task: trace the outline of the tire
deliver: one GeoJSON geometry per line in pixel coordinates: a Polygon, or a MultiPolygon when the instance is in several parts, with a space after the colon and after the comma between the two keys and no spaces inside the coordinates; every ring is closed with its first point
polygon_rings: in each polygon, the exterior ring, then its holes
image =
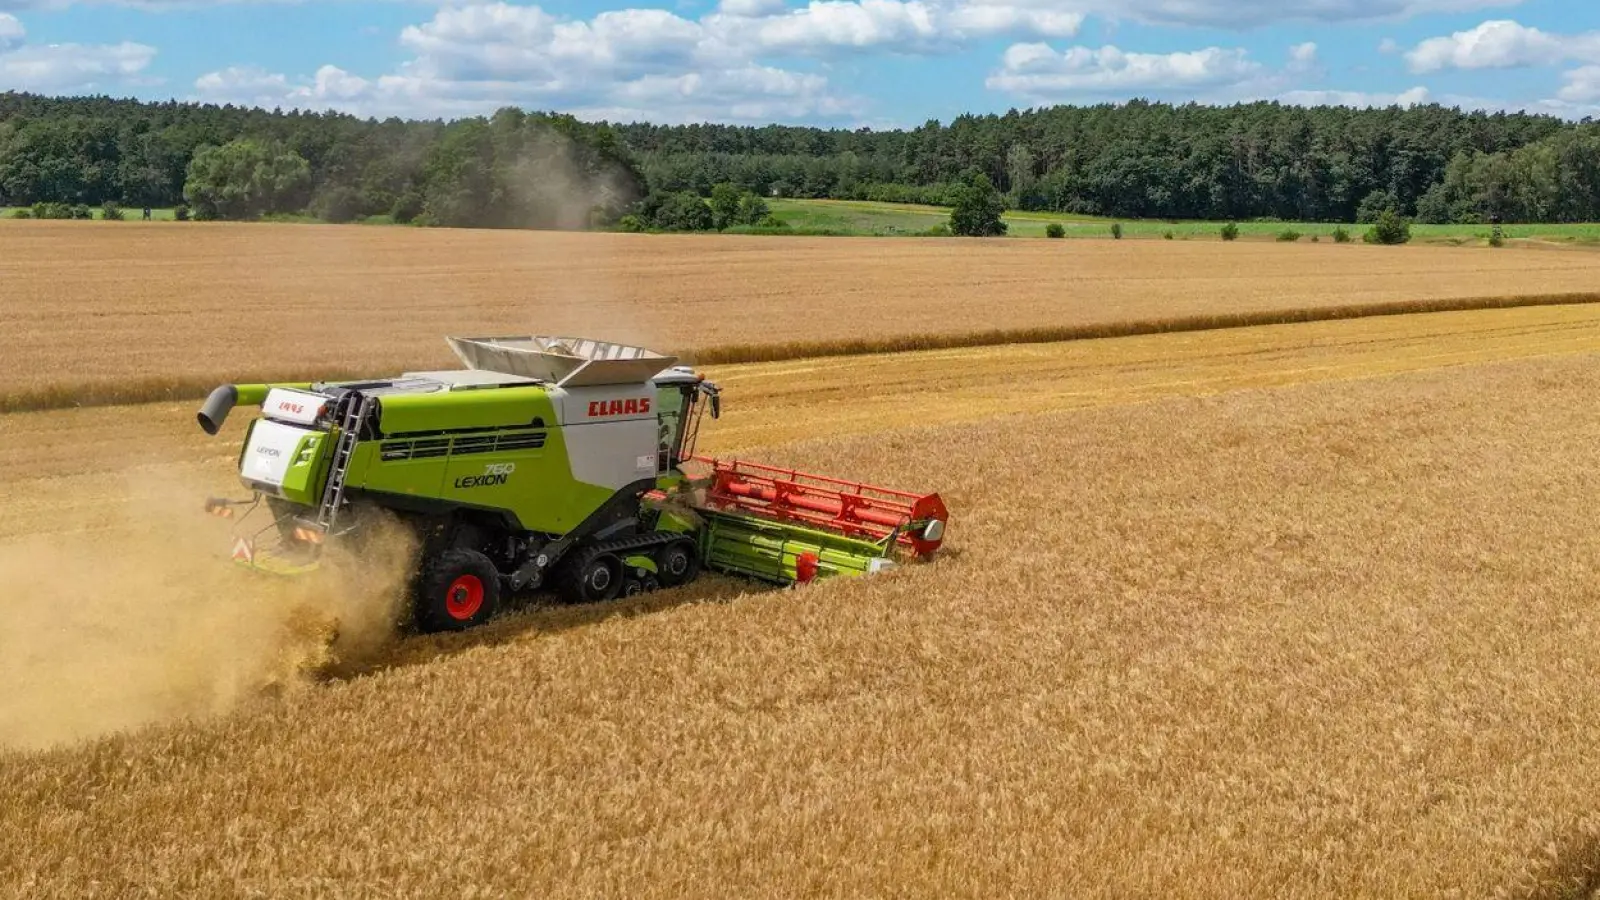
{"type": "Polygon", "coordinates": [[[473,550],[453,549],[438,554],[426,564],[413,596],[414,616],[419,630],[426,632],[458,631],[477,626],[491,618],[498,609],[501,598],[501,577],[494,564],[483,554],[473,550]]]}
{"type": "Polygon", "coordinates": [[[613,554],[591,548],[578,551],[562,564],[558,588],[560,594],[568,603],[591,603],[608,601],[617,598],[623,589],[625,578],[624,568],[621,560],[613,554]]]}
{"type": "Polygon", "coordinates": [[[665,588],[676,587],[688,583],[699,575],[700,563],[695,542],[690,539],[682,538],[670,542],[657,553],[656,558],[659,582],[665,588]]]}

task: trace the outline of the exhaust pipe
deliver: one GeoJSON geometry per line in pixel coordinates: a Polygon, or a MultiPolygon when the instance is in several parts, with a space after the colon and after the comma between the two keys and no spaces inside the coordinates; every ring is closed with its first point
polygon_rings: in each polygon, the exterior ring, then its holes
{"type": "Polygon", "coordinates": [[[313,386],[308,381],[299,383],[223,385],[215,389],[209,396],[197,414],[199,426],[209,435],[217,435],[232,410],[237,404],[256,405],[263,403],[271,389],[280,388],[306,391],[313,386]]]}
{"type": "Polygon", "coordinates": [[[197,414],[197,419],[200,426],[208,435],[216,435],[226,420],[229,414],[238,401],[239,395],[238,389],[234,384],[219,386],[209,396],[197,414]]]}

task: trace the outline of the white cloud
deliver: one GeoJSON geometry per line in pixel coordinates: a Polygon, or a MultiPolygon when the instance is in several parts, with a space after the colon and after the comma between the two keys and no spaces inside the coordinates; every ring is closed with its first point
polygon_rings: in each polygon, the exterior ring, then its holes
{"type": "Polygon", "coordinates": [[[269,73],[257,67],[232,67],[206,74],[196,80],[195,88],[207,95],[240,97],[249,95],[270,96],[288,92],[290,88],[288,81],[283,75],[269,73]]]}
{"type": "Polygon", "coordinates": [[[22,24],[16,17],[0,12],[0,51],[21,43],[26,34],[25,30],[22,24]]]}
{"type": "Polygon", "coordinates": [[[1432,13],[1464,12],[1482,9],[1518,6],[1524,0],[1062,0],[1057,7],[1111,19],[1129,19],[1146,23],[1231,27],[1250,27],[1289,21],[1352,22],[1385,19],[1399,20],[1432,13]]]}
{"type": "MultiPolygon", "coordinates": [[[[364,115],[395,115],[451,118],[488,112],[503,105],[561,109],[582,115],[662,121],[692,119],[738,120],[841,117],[855,109],[852,102],[835,94],[824,76],[761,65],[748,53],[738,51],[707,25],[660,9],[628,9],[604,12],[584,21],[558,18],[537,7],[496,2],[439,8],[428,21],[403,29],[399,40],[414,56],[393,72],[369,79],[327,64],[307,79],[240,67],[204,75],[194,85],[201,99],[348,111],[364,115]]],[[[748,0],[738,0],[744,10],[760,10],[748,0]]]]}
{"type": "Polygon", "coordinates": [[[1219,103],[1271,100],[1297,105],[1340,105],[1362,107],[1412,106],[1432,101],[1429,89],[1419,86],[1393,94],[1299,88],[1309,77],[1321,77],[1322,69],[1318,45],[1308,42],[1288,47],[1286,63],[1278,69],[1252,60],[1245,49],[1210,47],[1196,51],[1161,54],[1126,53],[1115,47],[1073,47],[1060,52],[1043,43],[1024,43],[1011,46],[987,81],[989,88],[1017,94],[1039,103],[1078,102],[1101,99],[1126,99],[1134,96],[1219,103]]]}
{"type": "Polygon", "coordinates": [[[1504,68],[1557,63],[1565,60],[1600,61],[1600,32],[1566,35],[1550,33],[1509,20],[1490,20],[1469,30],[1424,40],[1406,55],[1411,70],[1420,74],[1449,68],[1464,69],[1504,68]]]}
{"type": "Polygon", "coordinates": [[[1043,100],[1081,94],[1096,95],[1123,94],[1151,90],[1211,88],[1242,83],[1263,74],[1264,68],[1248,58],[1245,50],[1211,47],[1196,51],[1163,54],[1127,53],[1112,45],[1094,49],[1078,46],[1059,52],[1043,43],[1012,44],[1003,55],[1000,69],[987,78],[989,88],[1043,100]]]}
{"type": "Polygon", "coordinates": [[[785,0],[721,0],[718,6],[718,11],[729,16],[760,17],[781,14],[786,8],[785,0]]]}
{"type": "Polygon", "coordinates": [[[1391,106],[1412,106],[1430,103],[1431,95],[1427,88],[1418,86],[1398,93],[1375,93],[1356,91],[1324,90],[1292,90],[1279,95],[1275,98],[1286,104],[1305,106],[1344,106],[1360,108],[1385,108],[1391,106]]]}
{"type": "Polygon", "coordinates": [[[1566,103],[1585,104],[1600,104],[1600,65],[1588,65],[1566,72],[1563,76],[1564,83],[1557,95],[1558,99],[1566,103]]]}
{"type": "Polygon", "coordinates": [[[720,46],[758,53],[780,53],[817,56],[848,50],[882,49],[896,52],[934,53],[954,51],[967,41],[995,36],[1070,37],[1079,31],[1085,18],[1082,13],[1060,10],[1052,0],[813,0],[801,7],[754,6],[750,0],[724,0],[724,14],[711,15],[699,22],[709,40],[720,46]]]}
{"type": "Polygon", "coordinates": [[[1289,47],[1289,60],[1285,70],[1286,73],[1304,76],[1312,75],[1320,72],[1320,60],[1318,44],[1312,42],[1306,42],[1289,47]]]}
{"type": "Polygon", "coordinates": [[[848,117],[860,111],[860,103],[841,94],[823,74],[773,66],[765,60],[772,56],[826,58],[863,51],[930,54],[954,52],[972,41],[995,36],[1066,37],[1077,33],[1084,17],[1055,9],[1056,0],[814,0],[793,9],[776,0],[726,0],[701,18],[687,18],[665,9],[630,8],[603,12],[586,19],[567,19],[535,6],[495,1],[440,6],[427,21],[403,29],[398,40],[413,56],[392,73],[369,79],[329,66],[307,79],[240,67],[208,73],[195,82],[196,93],[209,100],[344,109],[363,114],[453,116],[483,111],[507,103],[573,111],[606,110],[611,117],[664,119],[686,117],[688,109],[718,121],[848,117]]]}
{"type": "Polygon", "coordinates": [[[941,26],[934,21],[934,9],[919,0],[813,0],[806,6],[783,14],[752,21],[711,21],[708,26],[732,42],[749,39],[762,51],[810,53],[831,48],[857,48],[897,45],[909,48],[928,46],[941,36],[941,26]]]}
{"type": "MultiPolygon", "coordinates": [[[[1525,0],[1029,0],[1021,5],[1061,15],[1093,15],[1114,19],[1130,19],[1149,23],[1220,26],[1251,26],[1294,20],[1337,22],[1408,18],[1431,13],[1453,13],[1518,6],[1525,0]]],[[[151,10],[182,9],[231,4],[308,3],[313,0],[0,0],[0,10],[60,8],[76,5],[115,5],[151,10]]],[[[720,12],[730,15],[768,16],[783,12],[783,0],[721,0],[720,12]]],[[[481,0],[411,0],[439,5],[473,3],[481,0]]],[[[965,0],[953,0],[940,4],[955,10],[966,5],[965,0]]]]}
{"type": "Polygon", "coordinates": [[[48,94],[85,93],[118,86],[150,82],[142,75],[156,55],[155,48],[131,42],[108,45],[55,44],[45,45],[26,43],[26,30],[15,17],[0,12],[0,91],[13,90],[48,94]]]}
{"type": "Polygon", "coordinates": [[[49,94],[82,93],[124,85],[150,82],[142,74],[156,55],[156,48],[129,42],[112,45],[53,44],[49,45],[28,44],[26,27],[14,16],[0,11],[0,91],[22,91],[49,94]]]}

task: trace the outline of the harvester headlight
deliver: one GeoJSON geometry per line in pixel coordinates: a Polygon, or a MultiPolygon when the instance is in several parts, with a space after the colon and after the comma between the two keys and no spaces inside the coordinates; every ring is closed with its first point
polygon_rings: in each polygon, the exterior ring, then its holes
{"type": "Polygon", "coordinates": [[[945,526],[944,521],[936,519],[929,522],[923,530],[923,538],[928,541],[938,541],[942,539],[945,526]]]}

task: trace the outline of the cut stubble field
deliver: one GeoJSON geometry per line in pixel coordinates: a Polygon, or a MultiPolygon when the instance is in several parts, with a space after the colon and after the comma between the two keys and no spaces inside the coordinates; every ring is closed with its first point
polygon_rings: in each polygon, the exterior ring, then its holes
{"type": "Polygon", "coordinates": [[[1594,296],[1600,280],[1600,253],[1528,251],[1500,253],[1434,248],[1038,242],[621,235],[356,228],[332,226],[137,223],[91,228],[78,223],[0,222],[0,411],[195,396],[218,382],[368,374],[453,364],[442,336],[491,333],[572,333],[691,353],[703,361],[733,362],[812,354],[833,349],[917,348],[929,338],[1045,339],[1115,331],[1132,323],[1228,323],[1230,318],[1377,305],[1399,308],[1448,300],[1594,296]]]}

